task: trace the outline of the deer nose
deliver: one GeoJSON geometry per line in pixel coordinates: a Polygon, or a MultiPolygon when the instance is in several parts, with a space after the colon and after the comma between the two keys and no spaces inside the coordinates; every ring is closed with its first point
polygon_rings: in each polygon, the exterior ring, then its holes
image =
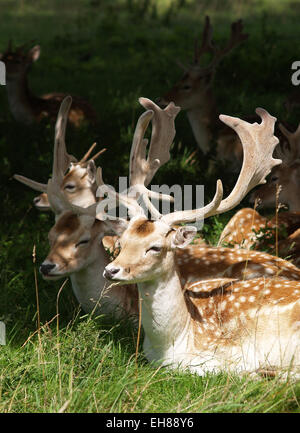
{"type": "Polygon", "coordinates": [[[45,276],[49,275],[50,271],[56,267],[56,265],[54,264],[42,264],[39,269],[41,274],[45,275],[45,276]]]}
{"type": "Polygon", "coordinates": [[[41,197],[39,196],[38,196],[34,198],[33,201],[34,205],[36,205],[41,201],[41,197]]]}
{"type": "Polygon", "coordinates": [[[113,276],[117,274],[120,270],[120,268],[105,268],[103,275],[105,278],[109,279],[113,279],[113,276]]]}

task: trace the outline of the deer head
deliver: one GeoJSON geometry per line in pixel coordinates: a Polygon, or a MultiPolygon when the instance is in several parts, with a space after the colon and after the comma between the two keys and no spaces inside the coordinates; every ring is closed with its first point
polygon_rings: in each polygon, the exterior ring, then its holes
{"type": "Polygon", "coordinates": [[[38,60],[40,55],[41,50],[39,44],[33,47],[27,51],[25,49],[27,44],[17,47],[13,51],[12,41],[10,40],[7,48],[3,54],[0,54],[0,59],[5,63],[6,67],[6,73],[7,81],[17,80],[23,76],[27,71],[31,64],[38,60]]]}
{"type": "MultiPolygon", "coordinates": [[[[56,165],[64,174],[61,183],[61,190],[69,202],[79,206],[86,207],[96,202],[95,194],[97,186],[95,177],[96,171],[95,161],[106,149],[101,150],[91,157],[91,154],[97,143],[93,144],[80,161],[77,161],[75,157],[67,153],[65,141],[66,127],[68,116],[72,101],[72,97],[66,97],[62,103],[56,124],[56,138],[54,146],[54,150],[53,171],[56,165]]],[[[34,198],[33,202],[36,208],[43,211],[50,210],[50,206],[47,195],[47,184],[40,183],[20,175],[14,175],[15,179],[35,190],[42,192],[42,194],[34,198]]]]}
{"type": "Polygon", "coordinates": [[[207,98],[212,96],[207,94],[210,88],[217,68],[222,59],[249,36],[242,33],[243,27],[241,19],[231,24],[231,34],[229,39],[224,48],[217,47],[212,40],[213,29],[210,23],[210,19],[206,15],[201,45],[199,48],[198,40],[195,41],[194,59],[192,64],[185,65],[178,61],[179,66],[183,69],[184,73],[182,77],[167,94],[162,97],[157,99],[157,103],[164,105],[171,101],[178,105],[184,110],[190,110],[200,105],[204,106],[208,104],[207,98]],[[200,63],[205,53],[211,54],[212,58],[208,66],[200,63]]]}
{"type": "Polygon", "coordinates": [[[284,143],[279,147],[276,148],[276,153],[283,161],[280,166],[273,169],[267,182],[265,185],[257,189],[250,197],[250,202],[253,203],[259,199],[259,206],[264,207],[272,207],[276,206],[276,196],[278,190],[279,196],[279,201],[284,204],[288,205],[290,211],[300,211],[300,201],[298,192],[300,185],[300,124],[294,133],[289,132],[281,123],[279,127],[282,133],[288,139],[288,144],[284,143]]]}

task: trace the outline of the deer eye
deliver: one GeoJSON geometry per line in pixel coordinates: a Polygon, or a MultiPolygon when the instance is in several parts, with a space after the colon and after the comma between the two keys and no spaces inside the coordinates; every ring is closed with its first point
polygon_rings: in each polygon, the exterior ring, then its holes
{"type": "Polygon", "coordinates": [[[90,240],[91,239],[84,239],[80,241],[74,246],[76,247],[87,244],[90,240]]]}
{"type": "Polygon", "coordinates": [[[183,86],[182,89],[185,90],[190,90],[191,88],[191,86],[187,84],[183,86]]]}
{"type": "Polygon", "coordinates": [[[280,178],[277,176],[272,176],[271,179],[272,182],[274,182],[278,180],[280,178]]]}
{"type": "Polygon", "coordinates": [[[74,191],[75,187],[75,185],[73,184],[66,184],[64,188],[65,189],[69,191],[74,191]]]}
{"type": "Polygon", "coordinates": [[[162,249],[162,247],[158,246],[153,246],[147,250],[146,253],[150,251],[156,252],[160,252],[162,249]]]}

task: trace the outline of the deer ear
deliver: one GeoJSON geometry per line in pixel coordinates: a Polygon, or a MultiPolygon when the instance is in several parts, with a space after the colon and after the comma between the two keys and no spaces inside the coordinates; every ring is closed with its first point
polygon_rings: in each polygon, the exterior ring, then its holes
{"type": "Polygon", "coordinates": [[[37,61],[39,59],[41,51],[41,49],[39,45],[35,45],[28,53],[27,56],[30,61],[33,62],[37,61]]]}
{"type": "Polygon", "coordinates": [[[89,180],[93,183],[96,181],[96,173],[97,169],[94,160],[90,160],[87,165],[87,171],[89,180]]]}
{"type": "Polygon", "coordinates": [[[172,248],[185,248],[194,238],[197,232],[197,231],[196,227],[192,226],[182,226],[181,228],[180,226],[172,236],[171,244],[172,248]]]}

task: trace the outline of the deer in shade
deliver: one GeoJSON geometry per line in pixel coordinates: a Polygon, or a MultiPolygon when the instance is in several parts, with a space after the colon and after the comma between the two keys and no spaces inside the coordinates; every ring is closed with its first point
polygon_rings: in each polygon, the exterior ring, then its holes
{"type": "MultiPolygon", "coordinates": [[[[39,45],[34,46],[27,51],[26,44],[13,49],[11,40],[6,50],[0,54],[0,59],[6,67],[6,88],[10,110],[13,116],[17,122],[27,125],[33,124],[40,121],[45,118],[55,122],[60,105],[67,94],[55,92],[44,94],[40,96],[35,95],[31,89],[28,80],[29,73],[32,66],[40,57],[41,49],[39,45]]],[[[77,127],[86,121],[96,125],[97,122],[97,116],[95,111],[89,103],[82,98],[73,95],[73,104],[68,116],[70,123],[77,127]]]]}

